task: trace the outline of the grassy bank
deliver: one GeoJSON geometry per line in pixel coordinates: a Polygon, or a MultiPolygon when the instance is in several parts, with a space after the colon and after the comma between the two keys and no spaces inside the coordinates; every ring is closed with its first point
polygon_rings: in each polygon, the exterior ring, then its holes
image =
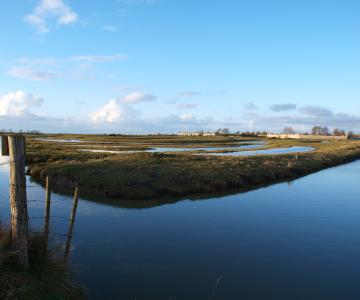
{"type": "MultiPolygon", "coordinates": [[[[324,143],[320,141],[280,140],[270,140],[260,149],[297,146],[312,146],[317,150],[309,153],[278,155],[269,155],[246,157],[228,157],[204,155],[192,155],[192,151],[185,153],[132,153],[128,154],[88,153],[76,150],[81,147],[67,144],[37,142],[33,140],[28,143],[27,160],[31,175],[41,180],[50,175],[53,182],[60,188],[73,187],[77,184],[81,185],[82,195],[96,195],[121,199],[146,199],[158,197],[180,197],[191,194],[206,194],[230,190],[247,188],[276,181],[296,178],[322,169],[341,164],[360,158],[360,143],[356,141],[331,141],[324,143]]],[[[189,147],[234,145],[247,140],[236,137],[217,137],[204,139],[192,138],[165,137],[153,139],[148,138],[110,137],[95,136],[84,138],[95,141],[91,144],[99,147],[99,143],[106,143],[118,147],[150,147],[167,145],[172,147],[188,145],[189,147]]]]}
{"type": "Polygon", "coordinates": [[[53,299],[57,300],[68,299],[83,299],[83,292],[81,288],[75,284],[67,267],[63,262],[56,257],[55,252],[46,250],[45,243],[45,239],[43,235],[34,235],[29,238],[29,268],[25,270],[17,266],[14,259],[15,255],[11,249],[9,232],[2,230],[0,233],[0,299],[15,299],[38,300],[53,299]]]}

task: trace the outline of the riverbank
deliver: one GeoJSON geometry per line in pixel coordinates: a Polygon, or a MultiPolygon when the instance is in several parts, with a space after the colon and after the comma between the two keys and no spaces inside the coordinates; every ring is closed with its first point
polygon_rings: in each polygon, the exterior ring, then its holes
{"type": "MultiPolygon", "coordinates": [[[[307,141],[279,140],[269,141],[259,149],[263,149],[310,145],[317,150],[307,153],[237,157],[213,156],[204,154],[196,155],[191,151],[184,153],[124,153],[119,155],[108,153],[82,153],[69,146],[39,143],[30,143],[27,158],[30,174],[38,180],[42,181],[46,176],[50,176],[54,189],[73,189],[78,183],[84,196],[88,195],[119,199],[144,199],[168,197],[183,197],[187,195],[206,194],[248,188],[283,180],[289,180],[327,168],[349,162],[360,158],[360,143],[356,141],[331,141],[324,143],[320,141],[307,141]]],[[[206,145],[219,145],[239,143],[238,139],[207,140],[206,145]]],[[[117,146],[116,141],[125,144],[129,147],[134,147],[128,137],[126,143],[119,139],[112,141],[117,146]]],[[[142,139],[141,146],[161,145],[161,141],[143,143],[142,139]]],[[[180,144],[174,137],[173,144],[183,146],[187,141],[182,139],[180,144]]],[[[197,147],[200,142],[192,142],[191,147],[197,147]]],[[[166,143],[170,144],[171,139],[166,139],[166,143]]]]}
{"type": "Polygon", "coordinates": [[[34,235],[29,238],[29,268],[25,270],[17,266],[14,261],[14,254],[11,249],[10,244],[10,237],[9,232],[3,230],[0,230],[0,299],[24,299],[29,300],[56,299],[63,300],[67,299],[72,300],[83,299],[83,290],[74,283],[72,276],[66,264],[56,257],[55,252],[47,250],[44,235],[34,235]]]}

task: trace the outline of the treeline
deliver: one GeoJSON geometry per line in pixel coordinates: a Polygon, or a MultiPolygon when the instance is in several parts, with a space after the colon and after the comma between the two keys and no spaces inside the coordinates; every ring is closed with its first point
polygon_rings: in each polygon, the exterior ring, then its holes
{"type": "Polygon", "coordinates": [[[0,133],[7,134],[5,133],[10,134],[14,133],[27,134],[41,134],[43,133],[38,130],[25,130],[27,131],[20,129],[19,131],[15,131],[11,129],[2,129],[1,128],[0,133]]]}
{"type": "MultiPolygon", "coordinates": [[[[307,134],[325,136],[331,136],[329,135],[338,136],[343,136],[347,135],[349,136],[353,135],[353,132],[352,131],[346,132],[345,130],[337,128],[334,128],[331,132],[328,127],[324,126],[325,127],[319,126],[315,126],[311,129],[310,133],[308,132],[304,132],[301,134],[307,134]]],[[[283,129],[283,133],[286,134],[294,134],[298,133],[291,127],[286,127],[283,129]]]]}

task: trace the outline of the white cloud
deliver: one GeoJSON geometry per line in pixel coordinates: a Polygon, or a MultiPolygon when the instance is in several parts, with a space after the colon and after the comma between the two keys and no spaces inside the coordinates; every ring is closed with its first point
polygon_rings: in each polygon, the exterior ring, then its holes
{"type": "Polygon", "coordinates": [[[78,18],[77,14],[67,5],[61,0],[41,0],[38,5],[34,8],[33,12],[25,17],[25,21],[34,26],[38,33],[46,33],[50,31],[47,23],[47,19],[52,18],[56,18],[58,25],[67,25],[76,22],[78,18]]]}
{"type": "Polygon", "coordinates": [[[138,92],[134,92],[118,100],[112,99],[103,106],[99,108],[96,112],[92,113],[90,117],[90,121],[94,123],[115,123],[125,121],[131,121],[136,118],[140,111],[134,109],[129,105],[147,101],[154,101],[157,97],[151,94],[146,94],[138,92]]]}
{"type": "Polygon", "coordinates": [[[142,93],[138,92],[134,92],[134,93],[129,94],[121,99],[121,102],[131,104],[142,102],[153,101],[154,101],[158,98],[155,95],[142,93]]]}
{"type": "Polygon", "coordinates": [[[192,114],[190,113],[186,114],[183,114],[179,116],[180,120],[185,121],[190,121],[194,120],[194,118],[192,114]]]}
{"type": "Polygon", "coordinates": [[[29,58],[19,58],[16,65],[10,68],[7,73],[11,76],[23,79],[36,80],[34,81],[44,80],[48,80],[56,78],[58,74],[52,70],[56,65],[55,59],[46,57],[44,58],[31,59],[29,58]]]}
{"type": "Polygon", "coordinates": [[[91,72],[96,68],[95,64],[108,63],[116,61],[125,60],[127,56],[120,54],[114,54],[112,55],[84,55],[61,58],[19,58],[13,66],[8,69],[7,74],[11,76],[23,79],[38,81],[42,80],[65,79],[75,80],[88,79],[93,79],[97,76],[91,72]]]}
{"type": "Polygon", "coordinates": [[[54,79],[57,75],[55,73],[37,70],[35,70],[30,67],[16,67],[16,66],[11,68],[8,72],[8,74],[14,77],[25,79],[27,79],[37,81],[54,79]]]}
{"type": "Polygon", "coordinates": [[[114,123],[118,122],[132,119],[136,117],[137,111],[133,109],[129,106],[125,104],[120,103],[112,98],[111,100],[102,107],[97,111],[91,114],[90,121],[94,123],[114,123]]]}
{"type": "Polygon", "coordinates": [[[26,93],[22,91],[17,91],[15,92],[11,92],[0,97],[0,116],[13,117],[19,117],[32,115],[30,111],[33,108],[41,106],[44,101],[41,97],[26,93]]]}

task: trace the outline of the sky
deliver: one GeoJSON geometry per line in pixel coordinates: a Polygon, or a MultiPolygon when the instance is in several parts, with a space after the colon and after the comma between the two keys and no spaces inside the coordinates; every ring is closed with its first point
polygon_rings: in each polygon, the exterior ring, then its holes
{"type": "Polygon", "coordinates": [[[211,0],[6,0],[1,3],[0,20],[0,129],[27,130],[39,130],[43,132],[82,133],[169,133],[200,130],[210,131],[225,127],[233,131],[265,131],[279,132],[285,127],[291,126],[297,131],[306,131],[317,125],[360,132],[360,1],[304,0],[211,0]]]}

